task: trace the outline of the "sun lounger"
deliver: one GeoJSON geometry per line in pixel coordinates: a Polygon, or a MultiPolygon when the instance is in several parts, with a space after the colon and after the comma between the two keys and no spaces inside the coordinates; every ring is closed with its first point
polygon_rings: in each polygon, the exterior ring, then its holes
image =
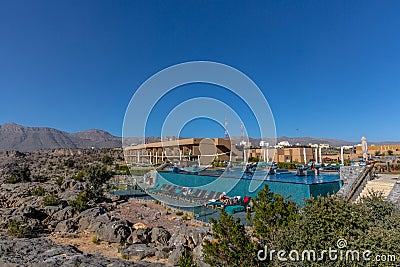
{"type": "Polygon", "coordinates": [[[245,211],[245,207],[242,205],[228,205],[230,206],[225,206],[224,209],[227,214],[233,214],[237,212],[245,211]]]}
{"type": "Polygon", "coordinates": [[[206,199],[207,190],[201,190],[201,191],[198,196],[194,196],[192,199],[193,202],[199,202],[206,199]]]}
{"type": "Polygon", "coordinates": [[[216,195],[219,194],[214,191],[211,191],[208,195],[208,197],[207,195],[208,199],[212,200],[210,199],[215,199],[219,196],[216,195]]]}

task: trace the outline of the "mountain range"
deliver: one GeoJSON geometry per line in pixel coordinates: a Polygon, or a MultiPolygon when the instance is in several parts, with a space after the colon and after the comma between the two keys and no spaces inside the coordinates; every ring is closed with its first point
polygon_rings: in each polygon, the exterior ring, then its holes
{"type": "Polygon", "coordinates": [[[90,147],[100,148],[121,147],[121,138],[113,136],[107,132],[101,130],[93,129],[72,134],[52,128],[44,127],[28,127],[16,124],[11,122],[6,124],[0,125],[0,151],[15,150],[24,152],[42,149],[73,148],[92,148],[90,147]]]}
{"type": "MultiPolygon", "coordinates": [[[[94,129],[74,133],[70,133],[52,128],[44,127],[29,127],[10,122],[0,126],[0,151],[15,150],[25,152],[42,149],[73,148],[108,148],[121,147],[123,138],[114,136],[107,132],[102,130],[94,129]]],[[[282,136],[277,139],[278,142],[283,141],[287,141],[291,144],[299,144],[303,145],[314,144],[328,144],[334,147],[349,145],[355,145],[361,143],[334,139],[305,137],[290,137],[282,136]]],[[[126,144],[141,143],[143,138],[134,137],[124,140],[126,144]]],[[[160,137],[146,137],[146,143],[151,142],[160,141],[160,137]]],[[[258,145],[260,140],[255,138],[248,138],[253,145],[258,145]]],[[[400,142],[376,142],[373,144],[385,144],[398,143],[400,142]]],[[[237,144],[242,137],[231,137],[237,144]]],[[[271,144],[273,143],[271,139],[271,144]]]]}

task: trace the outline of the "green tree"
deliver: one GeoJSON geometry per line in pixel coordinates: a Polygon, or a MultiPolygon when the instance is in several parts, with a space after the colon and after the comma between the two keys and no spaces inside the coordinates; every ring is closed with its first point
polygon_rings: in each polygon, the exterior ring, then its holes
{"type": "Polygon", "coordinates": [[[279,194],[275,194],[269,190],[268,185],[265,185],[264,189],[261,189],[253,201],[253,205],[254,217],[248,212],[247,218],[252,226],[254,227],[254,233],[264,245],[273,241],[277,231],[282,228],[289,226],[289,224],[298,220],[300,216],[299,213],[299,206],[294,202],[288,200],[279,194]]]}
{"type": "Polygon", "coordinates": [[[219,221],[212,218],[210,220],[212,227],[214,242],[206,240],[203,249],[204,257],[204,261],[212,266],[258,266],[257,257],[255,244],[251,240],[250,236],[246,233],[244,225],[240,223],[240,219],[234,219],[232,215],[228,215],[225,211],[221,211],[221,215],[219,221]]]}
{"type": "Polygon", "coordinates": [[[389,156],[392,156],[393,155],[393,151],[391,150],[389,150],[387,151],[389,156]]]}
{"type": "Polygon", "coordinates": [[[88,167],[85,172],[85,177],[94,191],[95,190],[99,190],[113,175],[113,173],[106,168],[108,167],[102,166],[94,165],[88,167]]]}

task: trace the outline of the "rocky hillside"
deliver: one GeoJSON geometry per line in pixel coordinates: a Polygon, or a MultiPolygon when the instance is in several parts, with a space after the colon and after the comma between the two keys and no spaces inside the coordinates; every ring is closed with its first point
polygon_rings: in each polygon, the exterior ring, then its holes
{"type": "Polygon", "coordinates": [[[204,238],[210,239],[210,229],[175,213],[170,209],[151,200],[118,197],[107,193],[107,184],[98,180],[108,173],[113,172],[122,159],[122,149],[63,149],[61,150],[43,150],[24,153],[14,151],[0,152],[0,266],[47,266],[51,267],[64,266],[87,266],[112,267],[127,266],[140,267],[177,266],[184,251],[191,251],[198,261],[204,265],[201,252],[204,238]],[[108,164],[104,163],[104,158],[109,158],[108,164]]]}
{"type": "Polygon", "coordinates": [[[42,127],[28,127],[12,123],[8,123],[0,126],[0,151],[15,150],[24,152],[42,149],[73,148],[92,148],[90,147],[100,148],[121,147],[121,138],[112,135],[104,131],[95,129],[72,134],[52,128],[42,127]]]}

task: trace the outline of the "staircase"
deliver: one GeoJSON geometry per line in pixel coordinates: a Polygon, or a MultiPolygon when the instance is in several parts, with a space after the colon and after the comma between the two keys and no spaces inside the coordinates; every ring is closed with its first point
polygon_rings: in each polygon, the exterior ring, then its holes
{"type": "Polygon", "coordinates": [[[366,185],[358,197],[356,201],[357,202],[363,197],[367,196],[370,192],[374,191],[377,192],[381,192],[383,197],[386,199],[389,195],[395,185],[397,180],[392,176],[386,175],[382,175],[381,177],[367,182],[366,185]]]}
{"type": "Polygon", "coordinates": [[[362,166],[363,167],[355,166],[340,167],[340,175],[342,182],[343,180],[343,185],[340,190],[335,194],[340,196],[349,201],[354,202],[358,197],[364,188],[371,176],[372,165],[362,166]]]}

